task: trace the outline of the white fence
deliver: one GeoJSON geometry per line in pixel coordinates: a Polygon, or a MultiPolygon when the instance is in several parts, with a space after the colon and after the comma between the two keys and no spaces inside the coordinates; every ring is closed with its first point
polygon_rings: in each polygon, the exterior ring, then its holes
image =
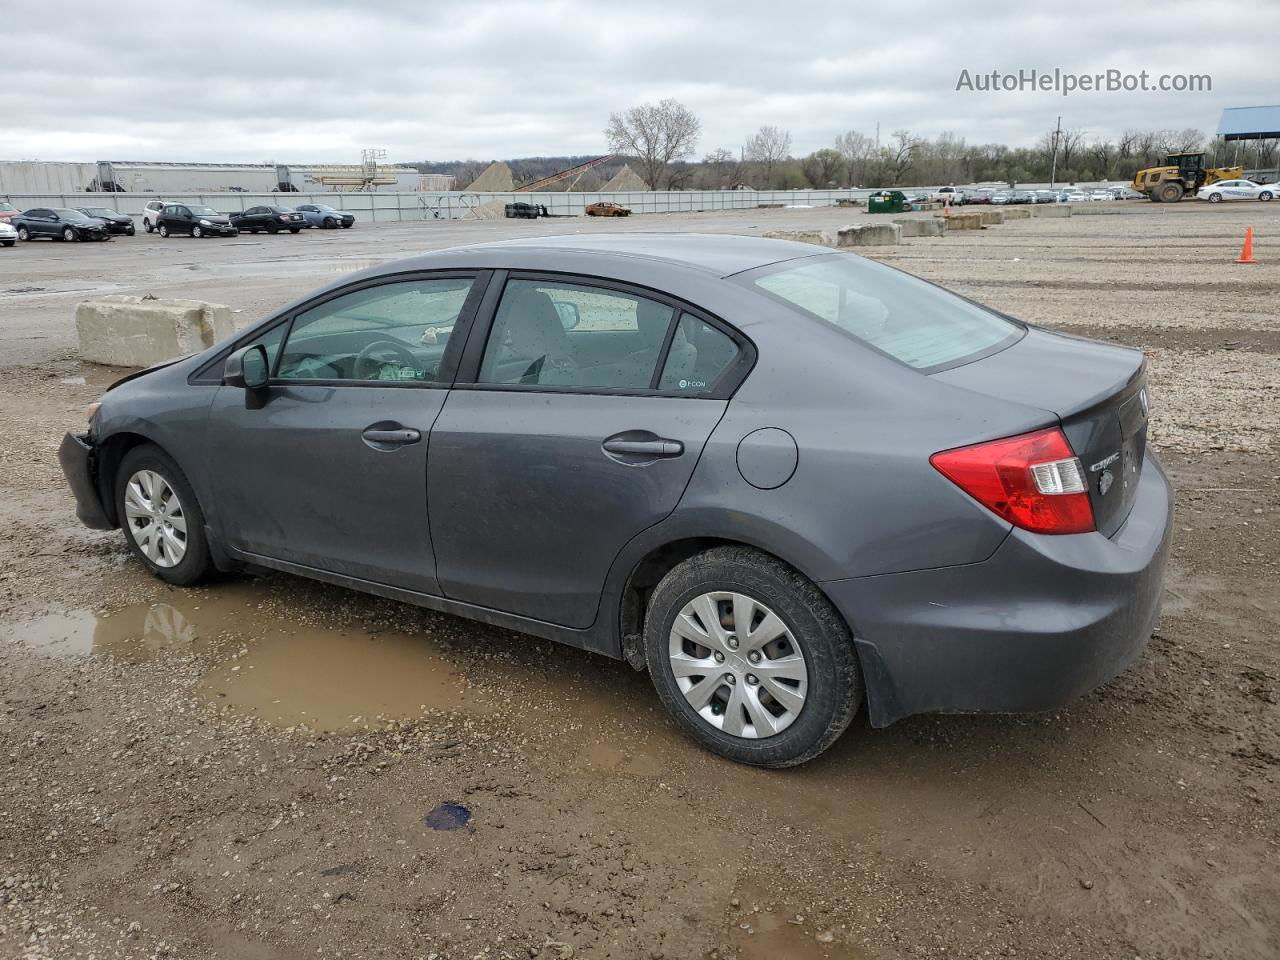
{"type": "Polygon", "coordinates": [[[836,190],[752,191],[662,191],[623,193],[553,192],[533,193],[478,193],[456,192],[422,193],[333,193],[99,193],[13,194],[3,197],[22,210],[38,207],[72,207],[106,206],[139,218],[147,201],[158,199],[204,204],[226,214],[262,204],[296,205],[307,203],[325,204],[353,212],[372,222],[470,218],[487,214],[489,218],[501,217],[504,204],[515,202],[543,205],[551,215],[582,215],[589,204],[607,200],[628,207],[636,214],[748,209],[766,205],[797,206],[833,206],[841,199],[865,199],[870,190],[847,189],[836,190]]]}

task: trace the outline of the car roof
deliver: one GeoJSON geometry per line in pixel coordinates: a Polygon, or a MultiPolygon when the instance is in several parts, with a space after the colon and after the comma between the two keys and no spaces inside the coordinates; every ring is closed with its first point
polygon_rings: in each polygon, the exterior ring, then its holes
{"type": "MultiPolygon", "coordinates": [[[[494,258],[517,268],[523,257],[534,252],[563,253],[571,252],[607,259],[620,257],[641,259],[702,271],[723,277],[777,262],[830,253],[828,249],[805,243],[770,238],[712,234],[630,232],[581,234],[516,239],[471,245],[439,252],[443,254],[455,255],[462,250],[498,255],[494,258]]],[[[431,260],[431,254],[422,259],[431,260]]]]}

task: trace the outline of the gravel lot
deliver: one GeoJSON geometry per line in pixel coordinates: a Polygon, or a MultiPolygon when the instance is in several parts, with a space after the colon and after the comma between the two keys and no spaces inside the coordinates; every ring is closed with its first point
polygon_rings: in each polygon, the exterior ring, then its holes
{"type": "Polygon", "coordinates": [[[748,233],[836,226],[865,214],[817,209],[577,220],[360,225],[353,231],[219,241],[127,237],[104,244],[29,243],[0,251],[0,817],[0,955],[21,957],[756,958],[1268,958],[1280,955],[1280,535],[1280,317],[1280,205],[1092,204],[1068,220],[1031,220],[865,252],[1033,322],[1145,348],[1152,366],[1153,438],[1178,486],[1177,530],[1164,614],[1144,657],[1125,675],[1061,713],[1031,718],[914,718],[878,732],[859,720],[833,751],[801,770],[762,773],[704,755],[666,723],[646,678],[617,663],[481,625],[280,575],[178,591],[150,578],[128,559],[121,536],[81,529],[55,460],[57,443],[116,372],[75,359],[73,306],[92,291],[192,297],[229,304],[244,322],[348,269],[456,243],[553,232],[659,230],[748,233]],[[449,802],[472,812],[461,830],[432,830],[428,814],[449,802]],[[1259,265],[1233,263],[1250,223],[1259,265]]]}

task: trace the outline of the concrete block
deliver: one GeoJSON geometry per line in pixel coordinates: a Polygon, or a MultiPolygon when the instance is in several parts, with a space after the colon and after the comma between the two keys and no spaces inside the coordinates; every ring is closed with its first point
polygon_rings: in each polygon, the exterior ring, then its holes
{"type": "Polygon", "coordinates": [[[836,242],[837,247],[852,247],[894,245],[900,243],[901,227],[896,223],[873,223],[871,224],[852,224],[841,228],[837,231],[836,242]]]}
{"type": "Polygon", "coordinates": [[[1003,223],[1005,218],[1003,210],[986,209],[981,211],[975,211],[980,217],[982,226],[998,225],[1003,223]]]}
{"type": "Polygon", "coordinates": [[[1032,207],[1028,206],[1016,206],[1018,207],[1006,208],[1002,211],[1005,223],[1012,220],[1025,219],[1032,217],[1032,207]]]}
{"type": "MultiPolygon", "coordinates": [[[[981,213],[976,212],[954,213],[945,219],[948,232],[959,230],[975,230],[982,229],[983,225],[981,213]]],[[[942,216],[935,214],[936,219],[942,216]]]]}
{"type": "Polygon", "coordinates": [[[901,237],[940,237],[946,235],[947,221],[943,219],[901,218],[894,221],[901,229],[901,237]]]}
{"type": "Polygon", "coordinates": [[[1044,218],[1068,217],[1072,215],[1072,208],[1066,204],[1056,204],[1051,204],[1037,205],[1031,208],[1030,212],[1033,217],[1044,218]]]}
{"type": "Polygon", "coordinates": [[[835,236],[827,232],[816,230],[781,230],[765,232],[762,236],[766,238],[786,240],[834,247],[836,244],[835,236]]]}
{"type": "Polygon", "coordinates": [[[121,295],[111,295],[81,302],[75,311],[81,358],[89,362],[121,366],[144,367],[201,351],[235,333],[231,310],[227,306],[190,300],[146,298],[121,295]]]}

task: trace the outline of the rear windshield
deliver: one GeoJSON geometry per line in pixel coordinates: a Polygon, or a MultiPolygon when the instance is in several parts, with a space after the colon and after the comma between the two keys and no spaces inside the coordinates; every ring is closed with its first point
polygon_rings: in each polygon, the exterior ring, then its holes
{"type": "Polygon", "coordinates": [[[743,276],[750,284],[772,298],[833,325],[857,339],[914,368],[931,372],[983,357],[1015,342],[1023,333],[1022,326],[918,278],[867,259],[843,254],[834,254],[762,268],[743,276]]]}

